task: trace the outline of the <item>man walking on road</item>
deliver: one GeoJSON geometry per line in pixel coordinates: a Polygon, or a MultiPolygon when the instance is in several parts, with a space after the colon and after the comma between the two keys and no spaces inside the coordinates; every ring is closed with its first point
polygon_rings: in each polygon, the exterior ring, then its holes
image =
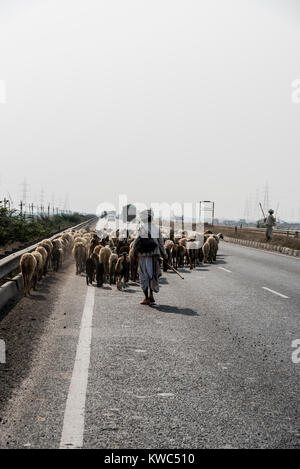
{"type": "Polygon", "coordinates": [[[137,237],[132,248],[140,253],[139,264],[139,275],[142,289],[144,293],[145,297],[141,304],[148,305],[155,303],[153,292],[158,293],[159,289],[159,278],[161,275],[160,262],[159,260],[162,255],[166,261],[168,258],[159,227],[152,223],[153,214],[151,210],[147,210],[140,213],[141,223],[137,237]]]}
{"type": "Polygon", "coordinates": [[[271,241],[272,240],[273,228],[276,224],[276,218],[273,216],[274,212],[271,208],[269,211],[269,214],[265,221],[266,225],[266,237],[267,241],[271,241]]]}

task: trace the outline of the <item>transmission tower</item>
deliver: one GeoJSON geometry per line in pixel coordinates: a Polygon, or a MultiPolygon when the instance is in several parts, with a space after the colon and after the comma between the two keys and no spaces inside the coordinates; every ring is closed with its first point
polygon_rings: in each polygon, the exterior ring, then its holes
{"type": "Polygon", "coordinates": [[[27,182],[25,178],[22,184],[22,191],[21,198],[23,210],[24,214],[26,211],[27,197],[29,184],[27,182]]]}
{"type": "Polygon", "coordinates": [[[64,202],[63,211],[65,212],[69,211],[70,207],[69,209],[69,197],[68,193],[66,193],[64,202]]]}
{"type": "Polygon", "coordinates": [[[269,203],[269,187],[267,182],[264,189],[264,193],[263,204],[264,212],[267,213],[270,208],[269,203]]]}
{"type": "Polygon", "coordinates": [[[40,205],[42,206],[44,202],[44,199],[45,193],[44,189],[41,189],[40,196],[40,205]]]}

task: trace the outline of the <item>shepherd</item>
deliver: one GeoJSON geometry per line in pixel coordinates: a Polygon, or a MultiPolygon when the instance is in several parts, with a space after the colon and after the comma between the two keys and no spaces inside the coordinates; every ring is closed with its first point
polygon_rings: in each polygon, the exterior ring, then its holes
{"type": "Polygon", "coordinates": [[[143,290],[145,298],[141,303],[143,305],[150,305],[156,302],[152,292],[159,293],[159,277],[161,276],[160,259],[161,255],[166,260],[169,258],[165,248],[159,227],[152,223],[153,217],[153,213],[151,209],[140,213],[141,224],[132,249],[139,251],[139,276],[142,290],[143,290]]]}
{"type": "Polygon", "coordinates": [[[271,209],[270,208],[268,217],[265,219],[266,227],[266,239],[267,241],[271,241],[272,240],[273,228],[276,224],[276,218],[272,215],[274,214],[274,210],[271,209]]]}

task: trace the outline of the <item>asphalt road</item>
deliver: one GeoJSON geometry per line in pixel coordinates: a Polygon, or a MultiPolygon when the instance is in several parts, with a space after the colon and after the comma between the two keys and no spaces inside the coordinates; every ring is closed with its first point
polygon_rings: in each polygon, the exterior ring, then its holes
{"type": "Polygon", "coordinates": [[[120,292],[106,284],[104,288],[87,287],[83,276],[75,276],[75,266],[71,260],[59,274],[50,273],[31,299],[22,298],[10,305],[0,316],[0,338],[6,341],[8,362],[0,367],[0,448],[39,448],[79,447],[98,448],[300,448],[300,411],[300,364],[292,363],[292,341],[300,338],[300,259],[239,246],[221,243],[217,264],[203,266],[191,272],[184,268],[185,281],[170,272],[163,276],[156,306],[150,307],[139,305],[142,295],[138,285],[130,284],[127,291],[120,292]]]}

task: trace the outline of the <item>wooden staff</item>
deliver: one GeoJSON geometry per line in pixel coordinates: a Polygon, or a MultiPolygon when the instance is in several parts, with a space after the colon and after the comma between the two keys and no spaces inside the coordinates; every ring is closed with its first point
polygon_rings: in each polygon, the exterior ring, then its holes
{"type": "Polygon", "coordinates": [[[165,261],[166,266],[172,270],[182,279],[184,279],[184,278],[174,267],[169,264],[162,258],[160,258],[164,263],[165,261]]]}
{"type": "Polygon", "coordinates": [[[262,209],[262,204],[259,202],[260,207],[263,215],[265,221],[266,218],[263,208],[262,209]]]}

